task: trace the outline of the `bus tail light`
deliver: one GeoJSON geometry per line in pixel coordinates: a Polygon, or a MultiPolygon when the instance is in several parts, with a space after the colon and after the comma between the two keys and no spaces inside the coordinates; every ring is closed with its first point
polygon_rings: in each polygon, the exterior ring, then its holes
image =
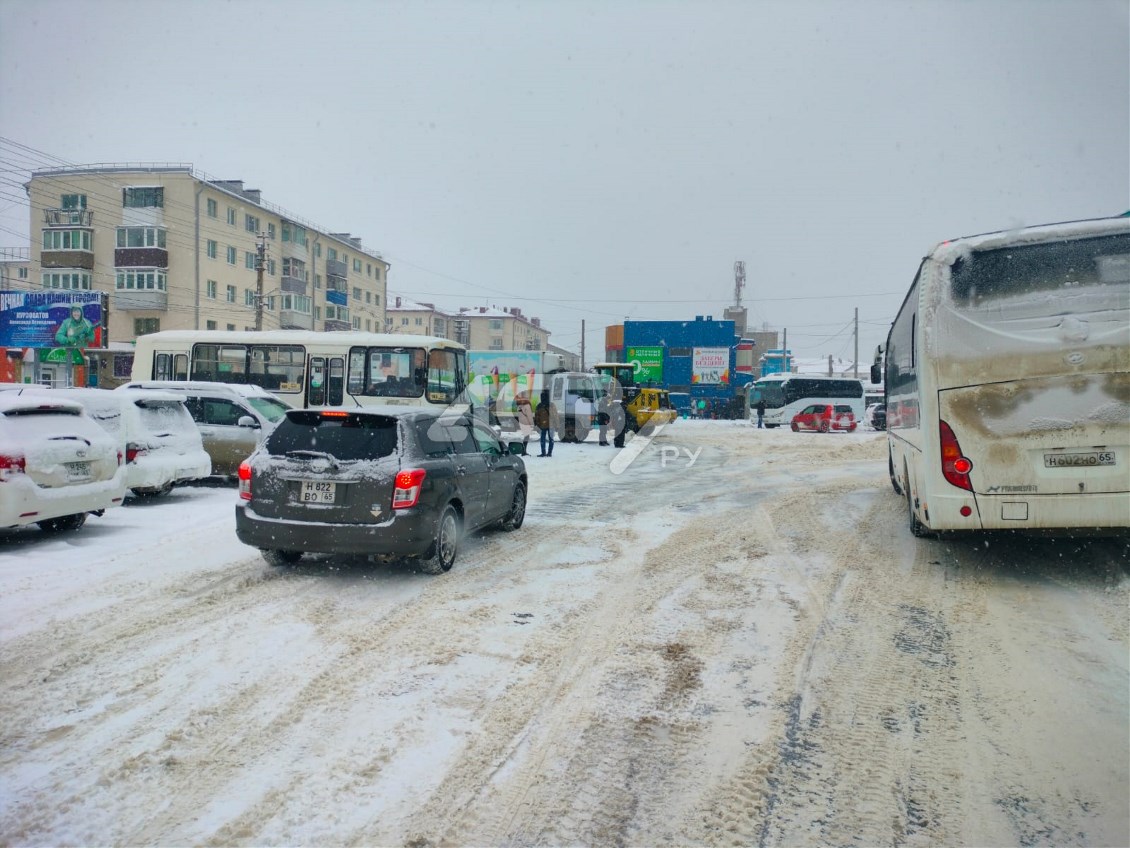
{"type": "Polygon", "coordinates": [[[252,495],[251,488],[251,467],[249,461],[245,460],[240,464],[238,471],[238,487],[239,497],[244,500],[251,500],[252,495]]]}
{"type": "Polygon", "coordinates": [[[400,509],[414,507],[418,502],[426,472],[422,469],[411,469],[399,472],[396,476],[392,505],[393,509],[400,509]]]}
{"type": "Polygon", "coordinates": [[[951,427],[943,420],[939,420],[942,469],[945,478],[951,485],[973,492],[972,484],[968,476],[973,466],[972,462],[962,454],[961,448],[951,427]]]}

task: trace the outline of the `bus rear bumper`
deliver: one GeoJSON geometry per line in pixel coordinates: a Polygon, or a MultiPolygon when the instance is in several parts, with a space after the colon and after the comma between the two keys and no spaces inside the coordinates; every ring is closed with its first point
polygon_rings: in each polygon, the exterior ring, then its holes
{"type": "Polygon", "coordinates": [[[928,529],[936,531],[997,530],[1069,531],[1094,529],[1099,530],[1130,531],[1130,491],[1117,493],[1059,494],[1040,495],[1020,494],[991,495],[967,493],[934,497],[925,506],[924,515],[928,529]],[[969,516],[962,515],[961,507],[969,507],[969,516]]]}

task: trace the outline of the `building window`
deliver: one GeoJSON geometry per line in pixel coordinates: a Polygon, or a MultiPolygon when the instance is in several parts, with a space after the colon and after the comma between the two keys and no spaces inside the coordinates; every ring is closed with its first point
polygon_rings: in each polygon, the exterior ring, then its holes
{"type": "Polygon", "coordinates": [[[312,299],[308,296],[289,294],[282,294],[280,297],[280,305],[282,310],[298,312],[307,315],[311,314],[312,308],[312,299]]]}
{"type": "Polygon", "coordinates": [[[213,259],[217,258],[217,242],[213,240],[207,240],[206,248],[207,256],[213,259]]]}
{"type": "Polygon", "coordinates": [[[366,268],[367,276],[372,276],[372,267],[371,263],[366,263],[366,268]]]}
{"type": "Polygon", "coordinates": [[[321,244],[316,242],[314,246],[314,250],[315,256],[320,258],[322,254],[321,244]]]}
{"type": "Polygon", "coordinates": [[[231,265],[235,265],[237,261],[237,249],[232,246],[227,246],[227,262],[231,265]]]}
{"type": "Polygon", "coordinates": [[[314,316],[315,320],[321,320],[322,314],[322,310],[320,306],[314,306],[314,316]]]}
{"type": "Polygon", "coordinates": [[[355,273],[360,273],[362,267],[362,263],[360,259],[356,258],[353,261],[353,269],[355,273]]]}
{"type": "Polygon", "coordinates": [[[372,300],[372,293],[366,290],[365,295],[365,300],[367,304],[371,304],[372,300]]]}
{"type": "Polygon", "coordinates": [[[66,194],[61,196],[61,208],[65,210],[87,209],[87,196],[84,194],[66,194]]]}
{"type": "Polygon", "coordinates": [[[503,328],[503,321],[500,319],[489,319],[489,329],[492,331],[501,331],[503,328]]]}
{"type": "Polygon", "coordinates": [[[409,318],[405,317],[401,317],[401,325],[406,327],[409,323],[409,318]]]}
{"type": "Polygon", "coordinates": [[[91,230],[72,230],[44,229],[43,234],[43,250],[78,250],[91,251],[91,230]]]}
{"type": "Polygon", "coordinates": [[[347,307],[330,305],[328,303],[325,308],[325,316],[327,320],[335,319],[347,323],[350,319],[349,312],[347,307]]]}
{"type": "Polygon", "coordinates": [[[366,332],[371,332],[371,320],[366,318],[365,323],[365,328],[366,332]]]}
{"type": "Polygon", "coordinates": [[[256,296],[254,291],[250,289],[245,289],[245,305],[251,307],[255,305],[256,296]]]}
{"type": "Polygon", "coordinates": [[[163,207],[164,203],[163,187],[129,187],[123,189],[123,207],[130,208],[163,207]]]}
{"type": "Polygon", "coordinates": [[[308,274],[303,261],[288,257],[284,257],[282,261],[282,275],[305,281],[308,279],[308,274]]]}
{"type": "Polygon", "coordinates": [[[336,248],[330,247],[327,250],[327,260],[332,261],[337,261],[338,257],[336,248]]]}
{"type": "Polygon", "coordinates": [[[418,326],[422,326],[424,322],[422,317],[416,317],[414,321],[415,325],[418,326]]]}
{"type": "Polygon", "coordinates": [[[322,278],[320,274],[315,273],[314,278],[314,289],[322,289],[322,278]]]}
{"type": "Polygon", "coordinates": [[[236,303],[236,287],[230,284],[226,286],[226,301],[230,303],[236,303]]]}
{"type": "Polygon", "coordinates": [[[121,227],[116,229],[116,247],[121,248],[128,248],[155,247],[164,249],[166,246],[167,232],[165,228],[142,227],[121,227]]]}
{"type": "Polygon", "coordinates": [[[274,223],[268,223],[267,228],[267,232],[268,238],[274,240],[276,237],[276,228],[274,223]]]}
{"type": "Polygon", "coordinates": [[[254,233],[258,233],[260,228],[260,221],[258,217],[249,214],[245,214],[245,229],[249,232],[254,233]]]}
{"type": "Polygon", "coordinates": [[[373,302],[376,306],[380,304],[380,299],[379,292],[378,294],[374,294],[373,298],[373,302]]]}
{"type": "Polygon", "coordinates": [[[209,197],[206,201],[206,215],[211,218],[216,218],[218,213],[217,204],[216,200],[209,197]]]}
{"type": "Polygon", "coordinates": [[[127,271],[122,270],[116,271],[115,289],[122,291],[167,291],[166,271],[159,269],[153,269],[137,270],[131,269],[127,271]]]}
{"type": "Polygon", "coordinates": [[[206,320],[206,330],[217,330],[217,322],[213,320],[206,320]]]}
{"type": "Polygon", "coordinates": [[[353,298],[359,302],[362,296],[360,287],[353,287],[353,298]]]}
{"type": "Polygon", "coordinates": [[[490,349],[495,350],[502,350],[503,345],[502,339],[498,338],[490,339],[490,349]]]}
{"type": "Polygon", "coordinates": [[[24,280],[28,279],[28,267],[18,267],[18,278],[24,280]]]}
{"type": "Polygon", "coordinates": [[[42,277],[43,288],[74,290],[91,290],[91,274],[87,272],[43,272],[42,277]]]}
{"type": "Polygon", "coordinates": [[[360,330],[361,324],[361,320],[359,316],[354,316],[352,319],[352,325],[354,330],[360,330]]]}
{"type": "Polygon", "coordinates": [[[276,273],[276,260],[272,258],[267,260],[267,271],[269,275],[274,276],[276,273]]]}
{"type": "Polygon", "coordinates": [[[230,323],[229,322],[226,326],[227,331],[235,331],[237,325],[230,323]]]}
{"type": "Polygon", "coordinates": [[[232,207],[228,206],[227,209],[227,223],[232,226],[235,226],[236,222],[236,210],[232,207]]]}
{"type": "Polygon", "coordinates": [[[248,269],[254,270],[256,266],[255,262],[255,258],[256,258],[254,253],[245,251],[245,267],[248,269]]]}
{"type": "Polygon", "coordinates": [[[381,278],[381,270],[380,266],[377,266],[375,270],[375,278],[378,282],[381,278]]]}
{"type": "Polygon", "coordinates": [[[217,298],[217,282],[214,280],[206,280],[206,297],[213,299],[217,298]]]}
{"type": "Polygon", "coordinates": [[[160,331],[160,318],[134,318],[134,334],[137,336],[145,335],[151,333],[155,333],[160,331]]]}

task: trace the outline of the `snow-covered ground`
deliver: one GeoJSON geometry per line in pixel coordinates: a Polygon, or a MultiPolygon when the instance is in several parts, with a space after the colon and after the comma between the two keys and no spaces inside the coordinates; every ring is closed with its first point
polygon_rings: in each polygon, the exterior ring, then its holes
{"type": "Polygon", "coordinates": [[[558,444],[552,459],[528,458],[531,486],[528,521],[517,533],[488,532],[469,539],[450,574],[430,578],[399,565],[323,558],[276,570],[234,538],[234,488],[177,488],[169,497],[114,509],[76,533],[48,536],[33,528],[0,535],[0,844],[483,845],[1130,844],[1130,654],[1127,551],[1123,542],[1013,539],[915,540],[906,528],[905,504],[888,486],[884,433],[796,434],[733,422],[679,421],[622,469],[611,446],[558,444]]]}

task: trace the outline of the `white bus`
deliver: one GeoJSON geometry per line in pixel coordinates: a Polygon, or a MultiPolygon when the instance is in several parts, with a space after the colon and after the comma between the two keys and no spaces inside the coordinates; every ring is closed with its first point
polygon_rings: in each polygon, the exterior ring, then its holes
{"type": "Polygon", "coordinates": [[[261,385],[293,408],[392,404],[445,406],[464,398],[467,381],[466,348],[446,339],[428,336],[355,332],[174,330],[140,336],[136,341],[132,381],[187,380],[261,385]]]}
{"type": "Polygon", "coordinates": [[[857,422],[862,423],[865,408],[863,382],[854,378],[812,376],[788,373],[775,373],[764,376],[755,382],[749,395],[750,406],[754,408],[759,400],[765,400],[766,408],[763,421],[766,427],[788,426],[796,414],[811,404],[824,403],[850,406],[857,422]]]}
{"type": "MultiPolygon", "coordinates": [[[[1040,226],[942,242],[927,255],[891,328],[885,348],[885,377],[890,476],[895,491],[906,498],[909,526],[916,536],[941,531],[1013,529],[1062,531],[1130,527],[1130,217],[1040,226]]],[[[878,383],[878,361],[871,378],[878,383]]]]}

